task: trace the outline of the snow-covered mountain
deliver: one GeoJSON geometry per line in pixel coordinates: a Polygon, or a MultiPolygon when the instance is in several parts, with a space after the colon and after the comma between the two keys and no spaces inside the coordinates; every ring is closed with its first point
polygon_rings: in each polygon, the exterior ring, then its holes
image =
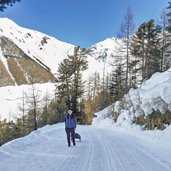
{"type": "MultiPolygon", "coordinates": [[[[11,20],[7,18],[0,18],[0,67],[3,72],[3,76],[6,82],[0,86],[10,85],[14,85],[27,84],[28,77],[29,73],[24,69],[29,65],[24,65],[22,60],[26,61],[25,58],[30,59],[31,66],[36,63],[35,69],[37,68],[37,64],[42,67],[50,73],[55,74],[57,71],[58,65],[63,59],[67,57],[68,54],[72,54],[75,46],[71,44],[60,41],[55,38],[34,30],[27,29],[19,26],[11,20]],[[19,82],[16,77],[16,72],[20,72],[23,78],[23,81],[19,82]],[[18,68],[17,71],[11,70],[13,64],[18,68]],[[9,76],[7,80],[7,75],[9,76]]],[[[87,57],[89,68],[85,71],[83,76],[86,81],[88,76],[96,72],[100,73],[102,75],[105,62],[106,72],[110,72],[112,67],[111,64],[113,62],[113,58],[116,54],[116,52],[122,44],[122,40],[114,38],[109,38],[96,44],[88,48],[91,52],[87,57]],[[97,65],[99,67],[93,67],[97,65]]],[[[47,75],[52,78],[47,81],[47,77],[44,82],[53,81],[52,75],[47,75]]],[[[41,82],[39,79],[37,82],[41,82]]],[[[0,81],[3,83],[4,80],[0,81]]],[[[41,70],[39,73],[43,72],[41,70]]],[[[31,67],[27,69],[28,70],[30,69],[31,67]]]]}
{"type": "Polygon", "coordinates": [[[63,42],[56,39],[55,38],[42,33],[21,27],[12,21],[6,18],[1,18],[0,21],[0,71],[2,78],[5,78],[0,82],[2,82],[1,86],[10,85],[14,85],[27,84],[30,73],[28,73],[32,71],[31,75],[37,78],[40,78],[42,73],[42,81],[37,79],[37,82],[43,82],[54,81],[54,73],[56,73],[58,64],[66,57],[69,52],[73,50],[74,46],[68,43],[63,42]],[[34,73],[39,72],[39,76],[36,77],[34,73]]]}
{"type": "Polygon", "coordinates": [[[120,39],[119,39],[112,37],[113,38],[108,38],[88,48],[90,51],[90,55],[87,55],[88,62],[89,66],[88,70],[84,72],[84,75],[86,78],[96,72],[100,74],[101,78],[102,78],[104,67],[105,69],[105,73],[111,73],[113,66],[114,63],[119,50],[123,45],[123,41],[120,39]]]}
{"type": "Polygon", "coordinates": [[[10,38],[17,46],[21,48],[24,52],[35,60],[39,60],[40,61],[51,69],[52,73],[56,73],[56,66],[63,58],[67,56],[67,53],[75,47],[74,45],[60,41],[55,38],[42,33],[37,31],[24,28],[19,26],[11,20],[6,18],[1,18],[0,21],[0,36],[4,36],[10,38]]]}
{"type": "MultiPolygon", "coordinates": [[[[121,39],[119,39],[112,37],[113,38],[108,38],[94,45],[93,45],[89,48],[92,52],[91,54],[95,57],[93,58],[104,60],[102,59],[106,57],[109,58],[113,58],[116,54],[121,47],[123,43],[121,39]]],[[[108,60],[109,62],[109,59],[108,60]]]]}

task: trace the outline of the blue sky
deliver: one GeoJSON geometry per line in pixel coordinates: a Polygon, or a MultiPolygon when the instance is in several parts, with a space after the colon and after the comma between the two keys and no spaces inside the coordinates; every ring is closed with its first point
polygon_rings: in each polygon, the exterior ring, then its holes
{"type": "Polygon", "coordinates": [[[60,40],[76,45],[83,47],[88,47],[98,42],[110,37],[116,37],[120,26],[123,21],[124,16],[126,12],[127,7],[130,7],[133,13],[135,26],[137,27],[143,22],[147,21],[152,18],[156,20],[159,19],[162,9],[167,6],[168,0],[21,0],[21,3],[18,3],[4,11],[0,13],[0,17],[6,17],[11,19],[19,25],[30,29],[37,30],[44,33],[55,37],[60,40]]]}

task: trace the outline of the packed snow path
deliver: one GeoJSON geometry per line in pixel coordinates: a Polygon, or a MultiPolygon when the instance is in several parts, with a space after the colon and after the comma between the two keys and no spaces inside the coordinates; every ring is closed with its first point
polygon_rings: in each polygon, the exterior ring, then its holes
{"type": "Polygon", "coordinates": [[[72,171],[170,171],[171,169],[168,164],[163,162],[154,156],[144,144],[138,139],[132,136],[119,131],[113,131],[108,128],[96,128],[92,126],[78,126],[77,131],[82,137],[82,142],[76,141],[76,146],[67,147],[66,136],[63,124],[58,124],[53,126],[47,126],[34,132],[27,136],[23,138],[18,139],[6,144],[0,148],[0,170],[3,171],[72,171]]]}

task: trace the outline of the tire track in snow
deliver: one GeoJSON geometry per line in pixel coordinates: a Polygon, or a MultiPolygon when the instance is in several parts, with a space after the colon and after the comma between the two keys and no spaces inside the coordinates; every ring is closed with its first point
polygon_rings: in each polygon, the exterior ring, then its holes
{"type": "Polygon", "coordinates": [[[105,149],[106,147],[107,155],[111,156],[109,157],[111,161],[112,159],[112,166],[110,166],[111,170],[113,171],[117,170],[116,171],[122,170],[120,171],[127,171],[127,166],[125,166],[125,162],[126,164],[125,160],[124,163],[121,158],[120,157],[120,156],[115,147],[115,144],[112,144],[110,143],[115,141],[109,141],[110,139],[107,135],[105,131],[103,134],[100,130],[98,134],[100,134],[104,142],[105,142],[104,147],[105,149]]]}
{"type": "Polygon", "coordinates": [[[140,149],[135,147],[133,148],[136,149],[137,149],[138,153],[138,155],[134,149],[134,151],[130,150],[132,151],[129,151],[130,155],[134,157],[135,161],[137,161],[137,163],[139,163],[142,167],[143,169],[144,167],[144,171],[148,170],[161,171],[170,171],[170,169],[166,167],[166,165],[161,164],[161,162],[157,160],[152,156],[150,154],[146,153],[140,149]],[[140,157],[141,155],[141,159],[140,157]],[[143,157],[143,161],[142,159],[143,157]]]}
{"type": "Polygon", "coordinates": [[[100,145],[103,149],[104,153],[102,154],[105,155],[105,167],[107,167],[103,169],[110,171],[116,171],[117,169],[117,168],[112,155],[111,154],[111,150],[110,150],[106,140],[106,138],[104,138],[104,135],[100,135],[100,134],[96,132],[96,135],[100,143],[100,145]]]}
{"type": "Polygon", "coordinates": [[[87,129],[86,132],[88,144],[88,149],[86,153],[87,153],[87,156],[84,157],[86,157],[86,161],[84,161],[83,168],[82,166],[81,171],[86,171],[91,170],[91,163],[93,163],[94,148],[93,137],[92,139],[93,135],[91,133],[90,135],[87,129]]]}
{"type": "MultiPolygon", "coordinates": [[[[157,161],[152,155],[144,152],[144,147],[143,150],[138,147],[136,143],[132,144],[125,138],[122,137],[124,136],[118,137],[118,135],[113,134],[113,136],[112,137],[110,132],[107,138],[109,141],[108,140],[109,144],[108,145],[112,147],[112,144],[113,144],[113,149],[111,149],[111,150],[114,155],[115,152],[121,160],[122,162],[125,166],[129,166],[128,169],[132,163],[132,168],[130,171],[152,171],[169,171],[171,170],[167,167],[163,165],[161,165],[161,162],[157,161]],[[122,149],[124,149],[124,155],[120,155],[122,154],[122,149]],[[112,151],[113,150],[114,148],[114,151],[112,151]],[[114,142],[112,143],[110,142],[114,142]],[[120,148],[117,148],[118,147],[120,148]]],[[[108,134],[106,131],[106,135],[108,134]]],[[[131,138],[131,137],[132,136],[128,137],[131,138]]]]}
{"type": "MultiPolygon", "coordinates": [[[[134,156],[129,152],[130,147],[128,145],[125,149],[125,145],[122,141],[118,141],[117,137],[116,136],[114,141],[112,138],[108,137],[109,141],[110,140],[108,145],[111,146],[112,146],[111,142],[115,142],[113,144],[113,148],[111,150],[112,154],[116,154],[116,158],[119,160],[121,167],[117,168],[120,170],[124,170],[123,169],[126,171],[147,171],[147,170],[144,166],[140,164],[140,165],[138,164],[137,166],[137,161],[136,163],[134,159],[133,161],[134,156]]],[[[150,169],[149,171],[151,171],[150,169]]]]}

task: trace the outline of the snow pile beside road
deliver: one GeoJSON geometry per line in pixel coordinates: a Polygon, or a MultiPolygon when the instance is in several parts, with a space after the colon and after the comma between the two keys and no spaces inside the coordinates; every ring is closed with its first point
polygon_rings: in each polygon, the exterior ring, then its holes
{"type": "MultiPolygon", "coordinates": [[[[171,69],[168,70],[162,73],[155,73],[150,79],[145,81],[142,85],[142,86],[136,89],[132,89],[125,95],[121,101],[117,101],[107,108],[100,112],[96,113],[97,117],[93,119],[93,125],[99,125],[99,122],[102,126],[104,124],[100,123],[105,121],[103,120],[104,121],[99,121],[99,119],[104,118],[102,119],[109,117],[112,121],[113,119],[117,120],[116,124],[117,126],[128,127],[132,126],[135,117],[137,117],[143,115],[147,116],[151,114],[154,111],[159,111],[163,114],[167,111],[171,111],[171,87],[170,89],[171,81],[171,69]],[[116,117],[117,112],[119,116],[116,117]]],[[[110,123],[112,123],[111,120],[110,123]]]]}

